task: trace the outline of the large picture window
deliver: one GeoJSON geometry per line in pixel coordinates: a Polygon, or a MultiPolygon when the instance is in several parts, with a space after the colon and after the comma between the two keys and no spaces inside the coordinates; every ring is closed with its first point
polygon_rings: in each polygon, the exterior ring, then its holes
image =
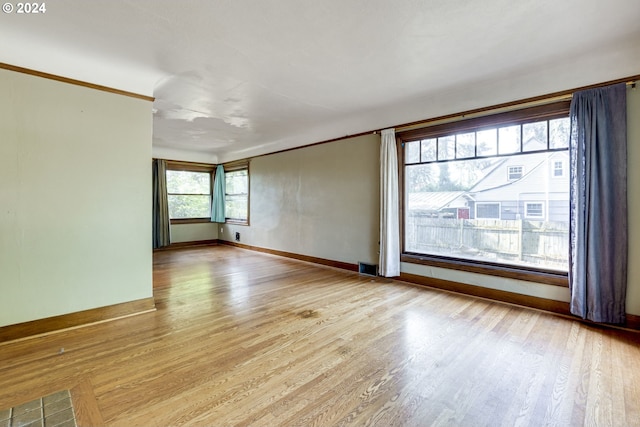
{"type": "Polygon", "coordinates": [[[414,130],[398,134],[403,162],[403,261],[433,261],[438,265],[452,263],[458,268],[468,266],[500,272],[505,270],[565,277],[568,271],[569,237],[569,180],[566,174],[558,172],[568,161],[570,129],[567,101],[533,108],[414,130]]]}

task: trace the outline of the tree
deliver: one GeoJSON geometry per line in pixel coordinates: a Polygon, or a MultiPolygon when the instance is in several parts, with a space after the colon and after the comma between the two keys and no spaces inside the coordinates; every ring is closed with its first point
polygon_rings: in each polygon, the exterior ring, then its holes
{"type": "Polygon", "coordinates": [[[210,216],[211,194],[210,186],[211,180],[211,174],[206,172],[182,171],[168,170],[166,174],[170,218],[205,218],[210,216]]]}

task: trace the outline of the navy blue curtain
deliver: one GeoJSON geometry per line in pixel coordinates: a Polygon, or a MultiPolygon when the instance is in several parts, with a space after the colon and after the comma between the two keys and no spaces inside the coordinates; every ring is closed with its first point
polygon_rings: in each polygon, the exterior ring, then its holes
{"type": "Polygon", "coordinates": [[[572,130],[570,149],[571,157],[571,220],[569,281],[571,293],[571,312],[582,318],[597,322],[620,324],[625,322],[625,304],[627,284],[627,161],[626,84],[617,85],[580,91],[573,95],[570,111],[572,130]]]}

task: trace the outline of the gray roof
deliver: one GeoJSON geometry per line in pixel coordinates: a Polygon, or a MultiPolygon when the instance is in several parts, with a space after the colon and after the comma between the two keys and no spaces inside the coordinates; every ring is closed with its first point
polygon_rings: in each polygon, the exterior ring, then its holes
{"type": "Polygon", "coordinates": [[[413,210],[421,210],[438,211],[447,206],[456,199],[464,195],[465,191],[456,191],[452,192],[426,192],[408,193],[408,209],[413,210]]]}

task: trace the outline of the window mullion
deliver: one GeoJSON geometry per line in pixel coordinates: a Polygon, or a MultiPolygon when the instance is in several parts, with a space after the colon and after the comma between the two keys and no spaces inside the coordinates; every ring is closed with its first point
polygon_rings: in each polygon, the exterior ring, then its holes
{"type": "Polygon", "coordinates": [[[519,141],[519,148],[518,152],[521,153],[523,152],[524,137],[523,134],[523,126],[521,123],[519,126],[519,136],[520,134],[519,141]]]}

